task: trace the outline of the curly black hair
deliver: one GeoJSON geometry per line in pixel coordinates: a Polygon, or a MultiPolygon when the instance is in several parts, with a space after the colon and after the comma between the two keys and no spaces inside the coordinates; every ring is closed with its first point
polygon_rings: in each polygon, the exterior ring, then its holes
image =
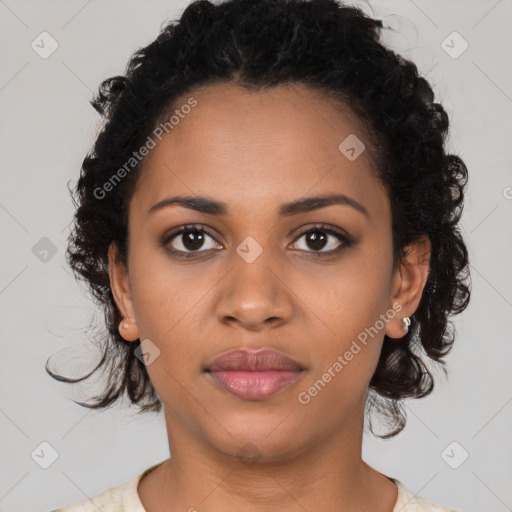
{"type": "Polygon", "coordinates": [[[143,411],[160,411],[162,403],[151,383],[144,363],[134,354],[141,341],[126,342],[117,331],[121,318],[111,290],[108,269],[108,246],[114,241],[120,252],[120,261],[127,266],[128,205],[143,166],[139,163],[105,195],[103,186],[142,147],[157,125],[176,108],[176,101],[197,88],[217,84],[234,84],[255,92],[282,84],[303,84],[352,109],[367,129],[378,180],[383,184],[391,201],[394,268],[406,254],[407,246],[425,234],[432,244],[428,278],[409,332],[398,341],[385,337],[377,368],[370,382],[366,405],[382,414],[391,430],[380,438],[393,437],[403,429],[407,420],[402,399],[423,397],[432,392],[435,383],[426,363],[434,362],[446,373],[444,357],[450,352],[455,336],[449,317],[465,310],[470,298],[470,279],[467,249],[458,227],[468,172],[461,157],[446,152],[444,147],[449,125],[448,115],[440,103],[434,102],[434,93],[427,80],[420,75],[416,65],[385,46],[380,39],[383,22],[366,15],[361,9],[332,0],[229,0],[215,4],[207,0],[197,0],[188,5],[178,20],[169,22],[153,42],[135,52],[127,64],[125,76],[114,76],[102,82],[91,103],[104,121],[91,151],[86,155],[72,200],[76,209],[66,257],[77,279],[86,282],[93,298],[104,312],[107,329],[100,337],[103,355],[97,366],[86,375],[76,379],[65,378],[46,369],[56,380],[73,383],[86,379],[102,366],[109,380],[103,394],[92,404],[75,402],[87,408],[106,408],[126,394],[143,411]]]}

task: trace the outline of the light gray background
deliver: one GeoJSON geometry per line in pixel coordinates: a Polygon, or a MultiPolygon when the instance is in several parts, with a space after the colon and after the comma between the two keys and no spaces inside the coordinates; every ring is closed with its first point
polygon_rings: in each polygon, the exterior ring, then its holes
{"type": "MultiPolygon", "coordinates": [[[[94,412],[74,404],[70,398],[86,400],[99,386],[60,384],[49,377],[43,367],[50,354],[59,371],[82,375],[98,357],[83,331],[95,309],[66,266],[64,255],[73,210],[66,183],[77,179],[82,160],[94,139],[99,118],[88,102],[102,79],[122,73],[132,52],[154,39],[165,21],[179,16],[188,1],[44,1],[0,0],[0,127],[1,169],[0,212],[2,261],[0,267],[1,369],[0,440],[0,511],[46,511],[97,494],[110,487],[121,485],[169,455],[163,416],[136,415],[136,409],[126,407],[127,402],[106,411],[94,412]],[[48,31],[60,46],[48,59],[42,59],[30,46],[42,31],[48,31]],[[30,455],[45,440],[58,452],[58,458],[45,470],[30,455]],[[43,263],[31,250],[45,236],[58,248],[55,256],[43,263]]],[[[363,457],[377,469],[402,481],[410,490],[462,512],[512,511],[512,392],[510,367],[512,360],[512,252],[511,231],[512,209],[511,137],[512,88],[511,55],[512,1],[390,0],[372,3],[375,14],[399,30],[397,34],[386,41],[415,62],[431,81],[452,122],[449,150],[462,156],[469,169],[470,179],[462,225],[470,253],[473,283],[472,300],[467,310],[454,320],[457,331],[456,345],[448,358],[449,380],[440,379],[434,393],[425,399],[408,403],[408,425],[403,433],[388,442],[365,436],[363,457]],[[440,45],[455,30],[470,44],[467,50],[454,60],[440,45]],[[461,446],[447,452],[456,463],[466,450],[470,457],[455,470],[440,455],[454,440],[461,446]]],[[[102,314],[96,314],[96,324],[101,326],[102,314]]],[[[368,4],[359,3],[371,15],[368,4]]]]}

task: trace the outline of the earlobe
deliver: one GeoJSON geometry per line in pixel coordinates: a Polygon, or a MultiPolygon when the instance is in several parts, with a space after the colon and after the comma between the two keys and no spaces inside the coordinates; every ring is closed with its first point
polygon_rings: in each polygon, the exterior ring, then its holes
{"type": "Polygon", "coordinates": [[[138,329],[135,321],[130,321],[123,319],[120,323],[118,327],[119,332],[122,337],[127,341],[136,341],[139,337],[138,329]]]}
{"type": "Polygon", "coordinates": [[[400,302],[394,302],[393,309],[396,313],[394,317],[388,322],[385,330],[385,334],[390,338],[395,339],[400,339],[404,337],[408,332],[412,323],[413,319],[409,316],[405,310],[400,302]]]}

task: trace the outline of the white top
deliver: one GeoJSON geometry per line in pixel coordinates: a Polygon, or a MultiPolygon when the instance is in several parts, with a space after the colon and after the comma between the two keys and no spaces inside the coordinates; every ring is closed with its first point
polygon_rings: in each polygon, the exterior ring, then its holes
{"type": "MultiPolygon", "coordinates": [[[[90,499],[85,499],[49,512],[98,512],[99,509],[102,512],[146,512],[140,500],[137,490],[138,484],[141,478],[162,463],[162,462],[150,467],[131,481],[120,486],[111,488],[90,499]]],[[[427,499],[414,495],[406,489],[402,483],[394,478],[387,477],[394,482],[398,489],[398,497],[393,512],[456,512],[456,511],[443,507],[427,499]]]]}

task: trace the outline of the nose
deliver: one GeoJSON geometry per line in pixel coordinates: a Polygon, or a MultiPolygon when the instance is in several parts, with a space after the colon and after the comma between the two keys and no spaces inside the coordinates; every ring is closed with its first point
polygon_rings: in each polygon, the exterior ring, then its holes
{"type": "Polygon", "coordinates": [[[290,270],[279,264],[269,250],[265,250],[252,262],[246,261],[235,252],[230,261],[231,269],[227,275],[222,281],[218,290],[219,294],[216,303],[216,314],[219,322],[232,326],[237,326],[246,330],[257,331],[263,330],[271,326],[275,327],[285,324],[291,320],[294,310],[293,294],[290,279],[290,270]]]}

